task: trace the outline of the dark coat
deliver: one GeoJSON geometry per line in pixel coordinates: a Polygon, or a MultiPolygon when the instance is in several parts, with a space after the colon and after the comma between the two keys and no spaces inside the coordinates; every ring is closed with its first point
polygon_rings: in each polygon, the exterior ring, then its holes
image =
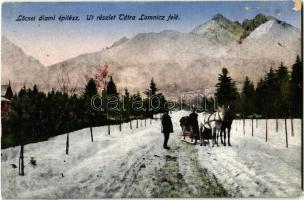
{"type": "Polygon", "coordinates": [[[172,133],[173,131],[173,127],[172,123],[171,118],[168,114],[165,113],[162,117],[162,122],[161,120],[162,126],[162,133],[172,133]]]}
{"type": "Polygon", "coordinates": [[[198,114],[194,113],[191,113],[189,116],[190,124],[192,128],[194,136],[195,135],[199,135],[199,130],[198,121],[197,117],[198,119],[198,114]]]}

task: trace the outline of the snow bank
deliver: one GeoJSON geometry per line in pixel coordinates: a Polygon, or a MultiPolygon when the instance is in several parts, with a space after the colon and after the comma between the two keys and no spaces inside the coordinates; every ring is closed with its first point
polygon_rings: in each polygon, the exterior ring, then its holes
{"type": "Polygon", "coordinates": [[[300,195],[301,191],[300,186],[301,137],[300,128],[301,121],[297,119],[294,120],[294,136],[291,136],[291,124],[289,119],[287,123],[289,148],[286,148],[286,144],[284,120],[278,120],[279,128],[277,133],[275,120],[268,120],[268,140],[266,144],[266,120],[261,119],[256,126],[256,120],[253,121],[253,137],[252,134],[252,120],[245,120],[245,135],[242,120],[235,120],[232,125],[231,138],[232,147],[225,147],[220,144],[220,147],[196,147],[199,152],[199,159],[202,165],[215,175],[227,190],[231,192],[234,196],[241,197],[292,197],[300,195]]]}
{"type": "MultiPolygon", "coordinates": [[[[119,125],[111,126],[111,135],[108,135],[108,126],[93,128],[94,138],[94,143],[91,142],[90,132],[88,128],[69,133],[70,142],[69,155],[65,155],[66,135],[62,135],[52,138],[47,141],[26,145],[24,149],[25,171],[25,176],[18,176],[18,169],[12,169],[11,164],[18,165],[19,153],[20,147],[10,148],[2,150],[2,160],[1,164],[2,170],[2,194],[4,198],[71,198],[106,197],[104,191],[111,188],[110,181],[115,175],[122,176],[133,163],[154,144],[161,144],[162,137],[159,122],[153,120],[150,126],[150,120],[146,120],[146,128],[144,120],[139,121],[139,128],[136,130],[136,121],[132,121],[132,131],[129,123],[124,123],[122,127],[123,132],[119,132],[119,125]],[[29,162],[32,156],[38,162],[36,167],[31,166],[29,162]],[[99,185],[103,185],[103,191],[98,191],[99,185]]],[[[122,183],[117,183],[116,188],[124,184],[122,183]]],[[[120,191],[116,191],[117,195],[121,195],[120,191]]]]}

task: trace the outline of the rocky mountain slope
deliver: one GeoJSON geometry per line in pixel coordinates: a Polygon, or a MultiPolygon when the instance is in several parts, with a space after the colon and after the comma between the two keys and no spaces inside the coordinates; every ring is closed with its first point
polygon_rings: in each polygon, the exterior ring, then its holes
{"type": "Polygon", "coordinates": [[[1,41],[2,46],[1,57],[1,78],[3,84],[7,84],[10,79],[14,85],[18,85],[18,86],[26,84],[27,85],[31,85],[36,82],[41,84],[41,79],[40,75],[44,72],[45,68],[38,60],[33,57],[28,55],[19,47],[10,41],[3,35],[1,41]]]}
{"type": "Polygon", "coordinates": [[[238,40],[244,31],[243,27],[240,24],[229,20],[220,14],[218,14],[215,16],[210,20],[205,23],[202,24],[193,29],[192,33],[195,34],[199,34],[208,39],[211,40],[225,44],[238,40]]]}
{"type": "Polygon", "coordinates": [[[261,14],[257,14],[256,17],[250,20],[247,19],[243,21],[242,26],[244,30],[241,36],[240,41],[240,42],[248,36],[253,31],[258,27],[268,21],[275,18],[270,16],[266,16],[261,14]]]}
{"type": "Polygon", "coordinates": [[[271,66],[275,68],[283,61],[286,65],[291,65],[300,53],[300,30],[286,23],[270,17],[259,14],[253,20],[246,20],[242,23],[233,22],[221,15],[217,15],[208,21],[196,27],[189,34],[170,30],[165,30],[158,33],[140,33],[131,39],[123,38],[115,43],[109,48],[98,52],[82,55],[48,67],[40,73],[45,81],[40,85],[45,89],[58,88],[58,77],[63,74],[68,74],[72,86],[82,87],[87,79],[94,76],[98,67],[108,63],[110,72],[113,76],[120,90],[127,86],[132,92],[143,91],[148,85],[149,81],[153,77],[161,90],[167,95],[174,95],[183,92],[202,90],[208,87],[212,90],[217,81],[217,77],[222,67],[227,67],[232,77],[240,84],[246,75],[255,81],[259,80],[271,66]]]}

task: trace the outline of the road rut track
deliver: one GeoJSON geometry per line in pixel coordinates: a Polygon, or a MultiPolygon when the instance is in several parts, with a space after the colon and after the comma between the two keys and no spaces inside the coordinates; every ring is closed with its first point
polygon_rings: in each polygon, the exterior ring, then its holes
{"type": "MultiPolygon", "coordinates": [[[[218,183],[216,178],[200,165],[197,159],[197,150],[191,145],[182,143],[177,136],[171,137],[171,150],[166,150],[162,149],[161,145],[156,143],[152,144],[150,148],[145,148],[136,161],[130,165],[129,169],[125,173],[122,179],[113,181],[110,188],[119,182],[121,188],[115,191],[120,191],[121,197],[133,198],[136,197],[150,197],[154,198],[179,197],[225,197],[229,196],[222,186],[218,183]],[[185,171],[182,170],[184,165],[191,167],[188,171],[189,176],[185,176],[185,171]]],[[[111,189],[104,191],[108,194],[116,192],[111,189]]]]}

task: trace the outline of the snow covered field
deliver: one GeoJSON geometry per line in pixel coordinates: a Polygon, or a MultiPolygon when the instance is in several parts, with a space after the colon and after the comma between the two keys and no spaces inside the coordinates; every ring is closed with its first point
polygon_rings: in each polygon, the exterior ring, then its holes
{"type": "Polygon", "coordinates": [[[291,125],[290,120],[287,120],[288,139],[289,147],[286,149],[286,141],[284,120],[278,120],[279,125],[278,132],[276,132],[276,124],[275,120],[268,120],[268,140],[266,144],[265,134],[266,120],[260,119],[256,127],[256,120],[253,120],[253,137],[252,134],[252,120],[246,120],[245,125],[245,134],[244,136],[243,120],[234,120],[231,132],[231,141],[232,147],[204,148],[197,147],[200,163],[216,176],[221,184],[234,196],[243,197],[290,197],[299,196],[301,192],[301,133],[301,121],[297,119],[294,122],[294,136],[291,136],[291,125]]]}
{"type": "Polygon", "coordinates": [[[279,120],[279,131],[275,132],[275,120],[269,120],[268,127],[268,143],[265,142],[265,120],[259,120],[257,128],[254,119],[254,137],[251,136],[251,120],[246,120],[245,135],[244,135],[242,121],[234,121],[231,134],[232,147],[225,147],[221,145],[217,147],[205,146],[194,146],[180,141],[181,129],[179,125],[179,118],[190,113],[186,111],[181,111],[172,113],[172,118],[175,132],[171,134],[169,142],[171,150],[162,149],[163,136],[160,132],[160,120],[147,121],[146,128],[143,121],[139,121],[139,128],[135,128],[137,123],[133,120],[133,127],[131,131],[129,123],[123,124],[121,133],[118,126],[111,126],[111,135],[108,135],[107,127],[97,127],[93,129],[95,142],[91,142],[89,128],[70,133],[70,154],[65,156],[65,149],[66,135],[61,135],[44,142],[25,145],[25,176],[18,176],[18,169],[12,168],[11,164],[18,165],[20,147],[4,149],[1,153],[1,193],[4,198],[83,198],[128,197],[197,197],[230,196],[245,197],[249,196],[260,197],[275,197],[298,196],[300,192],[300,120],[294,120],[295,135],[291,137],[290,121],[288,121],[288,131],[289,149],[285,145],[285,139],[284,120],[279,120]],[[38,162],[35,167],[29,163],[32,156],[38,162]]]}

